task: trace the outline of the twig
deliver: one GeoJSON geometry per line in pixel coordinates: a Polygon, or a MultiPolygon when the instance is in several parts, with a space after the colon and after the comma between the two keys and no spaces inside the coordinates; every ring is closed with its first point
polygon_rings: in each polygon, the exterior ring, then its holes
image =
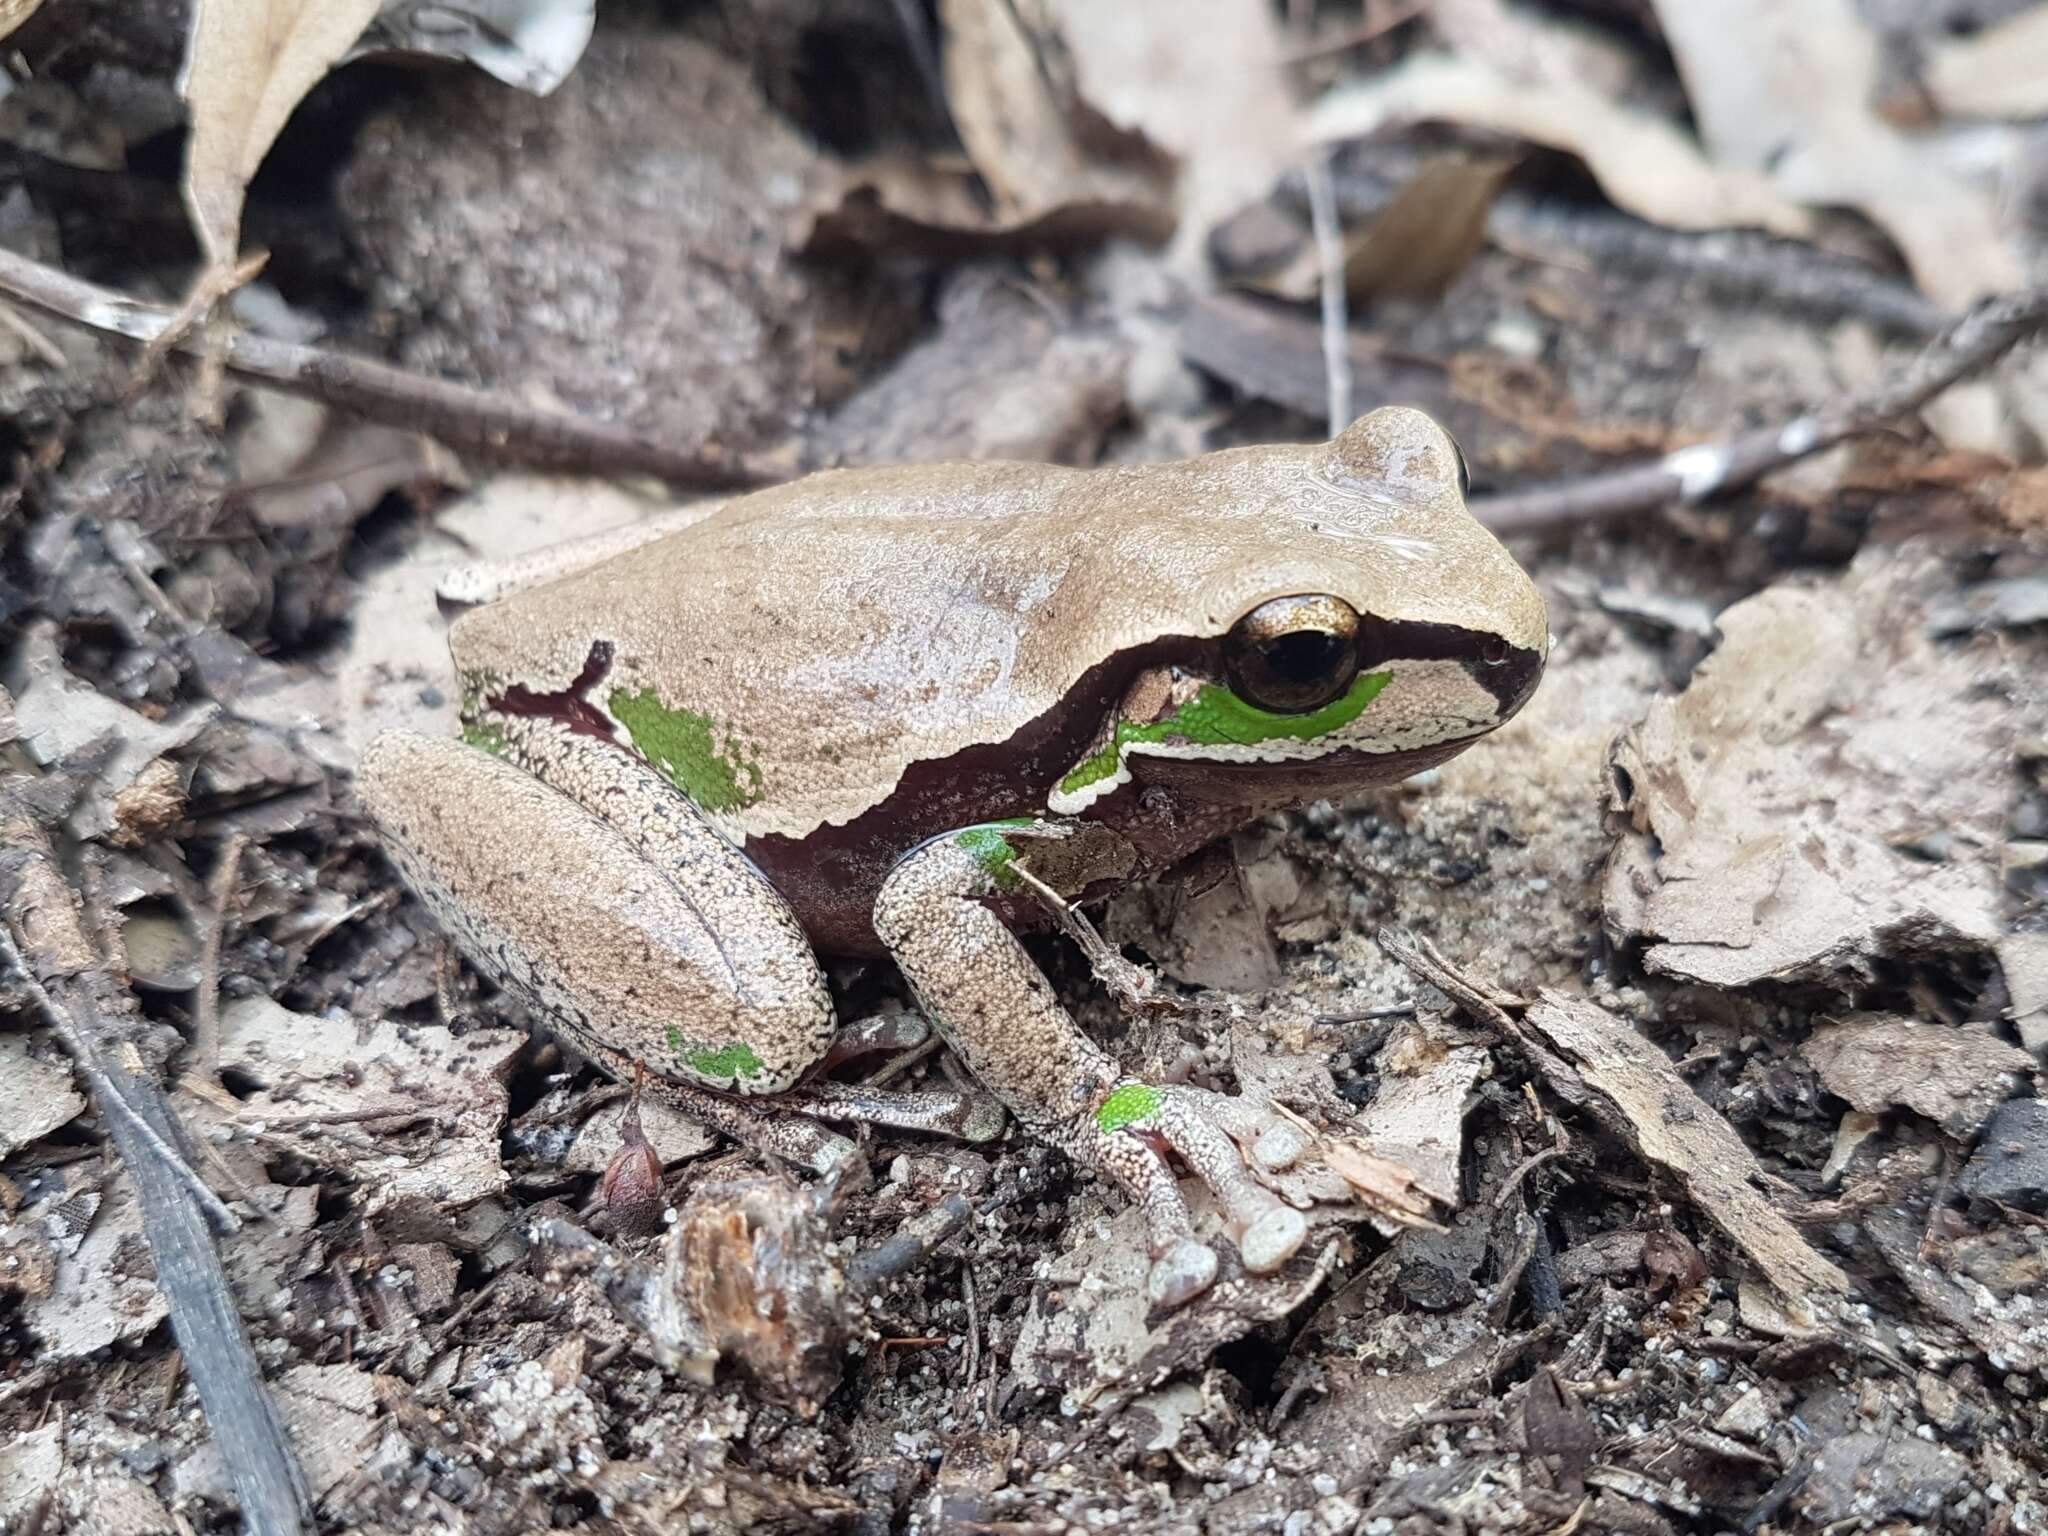
{"type": "Polygon", "coordinates": [[[209,911],[205,914],[206,928],[199,961],[199,974],[195,993],[191,1041],[191,1071],[212,1082],[218,1079],[221,1051],[218,998],[220,952],[241,858],[250,839],[238,832],[228,838],[219,855],[218,864],[208,888],[209,911]]]}
{"type": "Polygon", "coordinates": [[[2048,288],[1986,300],[1956,322],[1945,334],[1891,380],[1771,428],[1758,429],[1677,450],[1654,461],[1547,486],[1476,499],[1472,510],[1488,527],[1499,533],[1525,533],[1563,524],[1613,518],[1679,503],[1692,504],[1747,486],[1765,474],[1910,413],[1958,381],[1985,369],[2016,345],[2048,327],[2048,288]]]}
{"type": "Polygon", "coordinates": [[[1322,38],[1314,38],[1282,54],[1283,63],[1295,64],[1362,46],[1422,16],[1430,7],[1432,0],[1410,0],[1406,5],[1397,4],[1383,14],[1373,14],[1372,7],[1363,21],[1322,38]]]}
{"type": "Polygon", "coordinates": [[[19,338],[45,363],[62,370],[68,366],[68,360],[60,349],[16,311],[12,305],[0,303],[0,325],[19,338]]]}
{"type": "MultiPolygon", "coordinates": [[[[1682,231],[1651,224],[1619,211],[1563,203],[1509,190],[1495,202],[1486,233],[1494,245],[1522,259],[1607,273],[1683,279],[1688,285],[1749,308],[1772,307],[1807,320],[1859,319],[1886,333],[1925,344],[1957,318],[1903,280],[1859,260],[1834,255],[1805,242],[1745,230],[1682,231]]],[[[1345,205],[1347,186],[1339,180],[1340,208],[1345,205]]]]}
{"type": "Polygon", "coordinates": [[[307,1529],[311,1497],[268,1393],[206,1221],[208,1210],[223,1209],[172,1146],[180,1138],[175,1117],[159,1085],[138,1070],[143,1064],[132,1040],[136,1010],[132,995],[109,975],[83,929],[75,896],[62,877],[42,827],[20,806],[0,799],[0,845],[8,854],[0,868],[1,952],[22,974],[100,1105],[108,1135],[136,1192],[142,1223],[175,1337],[241,1504],[243,1527],[254,1536],[291,1536],[307,1529]]]}
{"type": "Polygon", "coordinates": [[[1319,266],[1323,355],[1326,376],[1328,435],[1335,438],[1352,420],[1353,382],[1349,362],[1347,297],[1345,285],[1345,255],[1327,152],[1317,151],[1304,171],[1319,266]]]}
{"type": "Polygon", "coordinates": [[[945,1042],[935,1030],[929,1039],[910,1050],[901,1053],[869,1075],[861,1086],[870,1088],[882,1086],[933,1055],[945,1042]]]}
{"type": "Polygon", "coordinates": [[[921,6],[914,0],[893,0],[893,7],[929,103],[940,122],[952,127],[952,119],[936,50],[921,6]]]}
{"type": "MultiPolygon", "coordinates": [[[[232,373],[390,425],[431,435],[453,449],[495,460],[566,472],[651,475],[681,489],[726,489],[763,484],[775,477],[754,463],[713,453],[682,453],[642,438],[627,428],[571,414],[537,409],[501,394],[419,375],[374,361],[238,331],[217,344],[201,334],[176,340],[172,350],[202,358],[217,354],[232,373]]],[[[108,336],[148,345],[167,333],[176,319],[172,311],[84,281],[8,251],[0,250],[0,296],[108,336]]]]}
{"type": "Polygon", "coordinates": [[[0,956],[20,975],[31,998],[44,1015],[110,1120],[122,1122],[183,1189],[189,1198],[225,1232],[239,1231],[242,1224],[203,1181],[184,1158],[162,1138],[135,1106],[113,1090],[108,1067],[67,1008],[53,997],[29,967],[11,932],[0,927],[0,956]]]}

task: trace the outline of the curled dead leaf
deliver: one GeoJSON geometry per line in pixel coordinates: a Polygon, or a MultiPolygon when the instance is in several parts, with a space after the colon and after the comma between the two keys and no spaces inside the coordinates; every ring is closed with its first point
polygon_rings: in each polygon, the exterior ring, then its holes
{"type": "Polygon", "coordinates": [[[1324,1143],[1320,1150],[1323,1161],[1346,1181],[1358,1202],[1387,1220],[1401,1226],[1443,1230],[1429,1217],[1433,1207],[1430,1196],[1419,1187],[1414,1172],[1400,1163],[1378,1156],[1360,1139],[1335,1136],[1324,1143]]]}
{"type": "Polygon", "coordinates": [[[193,117],[184,180],[184,196],[209,265],[217,269],[233,265],[237,254],[243,201],[248,183],[296,105],[359,38],[380,7],[380,0],[198,0],[193,12],[188,53],[179,85],[193,117]]]}

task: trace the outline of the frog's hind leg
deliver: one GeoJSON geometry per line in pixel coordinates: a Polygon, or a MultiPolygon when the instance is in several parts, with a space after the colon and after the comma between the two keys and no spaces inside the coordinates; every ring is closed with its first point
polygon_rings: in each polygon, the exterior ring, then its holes
{"type": "Polygon", "coordinates": [[[1078,1029],[1026,952],[987,903],[1017,885],[1007,833],[991,826],[936,839],[906,855],[884,883],[874,909],[875,926],[929,1016],[979,1080],[991,1089],[1030,1131],[1063,1147],[1123,1187],[1145,1212],[1152,1263],[1146,1291],[1155,1306],[1177,1306],[1207,1288],[1219,1273],[1216,1254],[1200,1242],[1166,1155],[1174,1152],[1220,1200],[1247,1270],[1269,1272],[1280,1268],[1307,1240],[1308,1220],[1253,1178],[1234,1138],[1252,1129],[1236,1100],[1227,1114],[1201,1089],[1130,1081],[1110,1055],[1078,1029]]]}
{"type": "MultiPolygon", "coordinates": [[[[789,1089],[826,1052],[837,1027],[829,990],[796,918],[764,876],[645,764],[606,743],[537,721],[508,721],[504,739],[509,762],[451,740],[398,731],[378,737],[358,766],[357,789],[406,879],[466,955],[576,1051],[616,1072],[642,1062],[655,1076],[701,1090],[752,1098],[789,1089]]],[[[713,1098],[692,1109],[757,1145],[759,1115],[718,1110],[713,1098]]],[[[817,1163],[821,1141],[802,1160],[817,1163]]]]}

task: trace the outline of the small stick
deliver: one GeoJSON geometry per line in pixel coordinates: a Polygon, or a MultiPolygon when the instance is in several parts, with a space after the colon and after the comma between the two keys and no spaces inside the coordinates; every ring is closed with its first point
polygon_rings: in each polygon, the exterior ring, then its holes
{"type": "Polygon", "coordinates": [[[1948,387],[1990,366],[2012,348],[2048,327],[2048,287],[1988,299],[1957,320],[1940,338],[1890,380],[1777,425],[1679,449],[1650,462],[1550,485],[1474,499],[1473,514],[1496,533],[1517,534],[1654,510],[1673,503],[1693,504],[1745,487],[1770,472],[1915,411],[1948,387]]]}
{"type": "Polygon", "coordinates": [[[1328,404],[1328,435],[1333,439],[1352,422],[1353,384],[1348,351],[1348,310],[1345,283],[1345,254],[1327,153],[1318,151],[1304,171],[1314,238],[1319,263],[1323,353],[1328,404]]]}
{"type": "Polygon", "coordinates": [[[221,1050],[218,998],[220,952],[241,859],[250,838],[238,832],[227,839],[208,889],[209,908],[195,996],[191,1042],[192,1071],[209,1080],[218,1080],[221,1050]]]}
{"type": "Polygon", "coordinates": [[[1430,7],[1432,0],[1410,0],[1407,4],[1394,6],[1384,13],[1376,15],[1369,5],[1364,21],[1322,38],[1313,38],[1283,53],[1283,63],[1296,64],[1362,46],[1422,16],[1430,7]]]}
{"type": "Polygon", "coordinates": [[[92,1094],[111,1118],[122,1122],[225,1233],[239,1231],[242,1223],[200,1178],[180,1154],[162,1138],[151,1124],[116,1090],[101,1059],[67,1009],[55,999],[34,974],[9,930],[0,926],[0,958],[20,975],[27,991],[69,1053],[92,1094]]]}
{"type": "Polygon", "coordinates": [[[228,1214],[170,1144],[179,1135],[174,1111],[122,1030],[135,1013],[133,997],[110,976],[85,931],[75,894],[60,875],[45,832],[20,806],[0,797],[0,838],[12,855],[0,869],[0,955],[17,968],[73,1057],[102,1111],[106,1130],[133,1189],[175,1339],[240,1501],[243,1525],[253,1536],[293,1536],[309,1527],[311,1495],[242,1323],[205,1216],[228,1214]]]}
{"type": "MultiPolygon", "coordinates": [[[[493,460],[573,473],[646,474],[686,489],[727,489],[765,484],[775,477],[753,462],[712,452],[678,452],[612,423],[529,406],[505,395],[408,372],[376,361],[238,331],[217,344],[202,335],[185,335],[171,344],[180,354],[219,358],[228,372],[380,422],[433,436],[451,448],[493,460]]],[[[0,249],[0,296],[110,337],[149,345],[173,330],[178,316],[172,311],[79,279],[11,252],[0,249]]]]}

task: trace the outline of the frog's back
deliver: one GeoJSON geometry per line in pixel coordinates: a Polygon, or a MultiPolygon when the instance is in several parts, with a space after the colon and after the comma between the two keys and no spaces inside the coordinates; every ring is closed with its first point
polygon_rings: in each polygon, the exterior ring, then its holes
{"type": "MultiPolygon", "coordinates": [[[[1026,464],[951,464],[833,471],[737,499],[700,523],[567,578],[464,615],[452,642],[472,707],[515,685],[528,707],[592,705],[730,834],[743,839],[802,839],[873,812],[923,765],[988,759],[984,775],[1059,777],[1074,759],[1028,764],[983,752],[1027,737],[1055,757],[1073,743],[1057,725],[1063,701],[1094,712],[1080,739],[1100,722],[1102,701],[1083,699],[1118,656],[1164,638],[1217,636],[1255,603],[1293,591],[1351,592],[1406,513],[1398,502],[1345,492],[1335,507],[1315,449],[1264,448],[1223,452],[1180,463],[1081,470],[1026,464]]],[[[928,820],[974,811],[932,796],[928,820]]]]}

